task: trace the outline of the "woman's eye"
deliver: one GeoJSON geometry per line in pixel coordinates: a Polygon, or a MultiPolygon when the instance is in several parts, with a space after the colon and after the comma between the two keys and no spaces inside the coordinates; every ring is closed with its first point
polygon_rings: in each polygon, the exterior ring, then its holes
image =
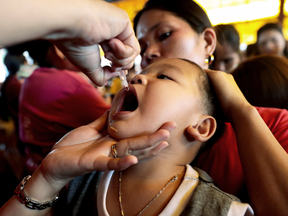
{"type": "Polygon", "coordinates": [[[171,32],[168,32],[164,33],[159,36],[159,40],[162,41],[164,40],[171,35],[171,32]]]}
{"type": "Polygon", "coordinates": [[[160,79],[164,79],[173,80],[171,78],[165,75],[161,74],[162,75],[158,75],[157,78],[160,79]]]}

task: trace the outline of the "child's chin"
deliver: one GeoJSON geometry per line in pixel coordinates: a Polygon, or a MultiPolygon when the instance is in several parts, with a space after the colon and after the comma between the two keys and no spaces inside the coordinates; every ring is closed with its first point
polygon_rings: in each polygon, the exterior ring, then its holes
{"type": "Polygon", "coordinates": [[[118,141],[121,140],[129,138],[127,135],[127,134],[122,133],[119,131],[118,130],[116,131],[109,128],[108,131],[108,135],[112,138],[118,141]]]}

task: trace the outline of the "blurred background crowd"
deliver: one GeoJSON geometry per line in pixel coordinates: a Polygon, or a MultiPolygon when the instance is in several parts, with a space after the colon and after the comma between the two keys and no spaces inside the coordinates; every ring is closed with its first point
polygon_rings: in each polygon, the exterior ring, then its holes
{"type": "MultiPolygon", "coordinates": [[[[11,191],[25,175],[30,174],[35,170],[43,158],[48,153],[55,142],[72,129],[91,122],[108,110],[115,94],[122,86],[119,78],[113,78],[104,87],[97,87],[90,82],[88,78],[69,62],[61,52],[53,45],[46,41],[32,41],[26,43],[0,49],[0,177],[5,176],[7,191],[11,191]],[[84,114],[76,118],[74,114],[80,112],[84,114]],[[31,130],[37,131],[38,136],[31,132],[31,130]]],[[[231,73],[245,96],[252,105],[266,107],[272,107],[288,109],[288,64],[287,59],[288,55],[286,38],[288,37],[288,4],[283,0],[198,0],[197,2],[205,9],[214,27],[217,37],[217,45],[214,54],[214,60],[209,68],[231,73]]],[[[132,23],[135,15],[143,6],[147,0],[119,0],[109,2],[127,11],[132,23]]],[[[135,64],[126,77],[128,81],[141,70],[140,64],[141,60],[140,56],[135,60],[135,64]]],[[[1,196],[0,204],[2,205],[11,195],[10,193],[5,196],[1,196]]],[[[102,65],[110,63],[103,57],[102,65]]]]}

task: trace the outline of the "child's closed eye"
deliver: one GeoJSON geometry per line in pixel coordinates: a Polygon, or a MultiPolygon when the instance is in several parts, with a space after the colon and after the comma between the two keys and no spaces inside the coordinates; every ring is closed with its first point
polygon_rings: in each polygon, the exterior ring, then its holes
{"type": "Polygon", "coordinates": [[[173,80],[173,79],[166,75],[162,74],[161,74],[156,77],[159,79],[164,79],[173,80]]]}

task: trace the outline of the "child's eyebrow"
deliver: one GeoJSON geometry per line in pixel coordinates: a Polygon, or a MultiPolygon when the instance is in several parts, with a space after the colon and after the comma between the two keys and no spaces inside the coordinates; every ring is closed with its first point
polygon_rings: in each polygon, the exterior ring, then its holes
{"type": "Polygon", "coordinates": [[[182,74],[183,74],[183,71],[178,67],[177,66],[165,63],[166,64],[164,64],[161,66],[162,70],[165,69],[171,69],[176,71],[182,74]]]}
{"type": "MultiPolygon", "coordinates": [[[[155,69],[159,68],[162,71],[168,69],[170,69],[182,74],[183,74],[183,71],[178,67],[174,65],[166,63],[163,64],[155,66],[157,68],[153,68],[155,69]]],[[[143,69],[145,70],[141,71],[141,74],[145,75],[146,74],[150,71],[149,70],[153,69],[151,68],[147,69],[143,69]]]]}

